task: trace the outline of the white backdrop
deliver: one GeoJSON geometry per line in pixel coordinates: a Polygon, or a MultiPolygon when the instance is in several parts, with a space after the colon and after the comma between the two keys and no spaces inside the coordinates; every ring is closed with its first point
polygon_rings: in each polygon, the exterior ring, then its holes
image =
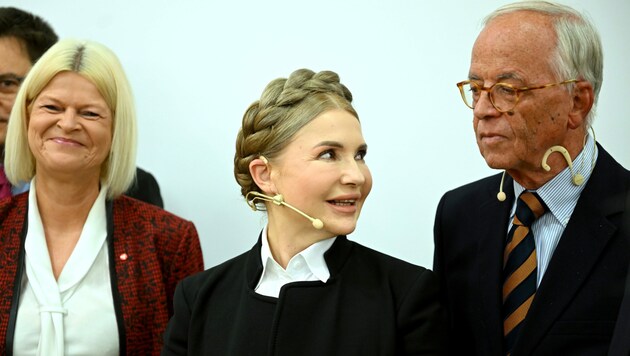
{"type": "MultiPolygon", "coordinates": [[[[480,28],[481,18],[506,1],[320,0],[313,2],[289,0],[184,1],[150,0],[136,1],[0,0],[0,4],[19,7],[45,17],[62,37],[89,38],[109,46],[118,54],[134,88],[140,127],[138,165],[153,173],[160,183],[167,210],[194,222],[200,235],[206,266],[211,266],[251,248],[265,220],[261,214],[252,212],[241,198],[232,167],[235,137],[246,107],[258,97],[270,79],[285,77],[297,68],[337,71],[354,96],[369,149],[367,160],[374,176],[374,187],[352,239],[376,249],[414,263],[430,267],[432,263],[432,233],[434,214],[440,196],[447,190],[491,174],[477,150],[472,129],[472,112],[460,100],[455,83],[467,77],[471,46],[480,28]]],[[[605,53],[605,78],[594,126],[598,140],[624,167],[630,167],[629,133],[630,53],[627,37],[630,32],[630,0],[565,0],[567,4],[587,13],[601,32],[605,53]]]]}

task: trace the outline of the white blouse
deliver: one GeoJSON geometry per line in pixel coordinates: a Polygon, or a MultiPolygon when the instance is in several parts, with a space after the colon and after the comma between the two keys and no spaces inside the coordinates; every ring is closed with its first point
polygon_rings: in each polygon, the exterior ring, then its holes
{"type": "Polygon", "coordinates": [[[29,193],[28,230],[25,242],[25,267],[22,277],[21,290],[14,337],[13,351],[15,356],[28,355],[52,356],[71,355],[118,355],[119,347],[118,330],[113,301],[109,271],[108,250],[106,241],[107,229],[105,204],[107,188],[103,186],[89,213],[77,244],[57,280],[54,277],[36,198],[36,185],[33,179],[29,193]]]}

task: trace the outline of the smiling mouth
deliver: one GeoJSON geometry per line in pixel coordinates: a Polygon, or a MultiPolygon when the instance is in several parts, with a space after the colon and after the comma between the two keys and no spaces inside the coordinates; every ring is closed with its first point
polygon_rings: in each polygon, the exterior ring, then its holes
{"type": "Polygon", "coordinates": [[[54,142],[58,144],[76,146],[83,146],[83,144],[75,140],[69,139],[70,138],[57,137],[53,137],[47,140],[54,142]]]}
{"type": "Polygon", "coordinates": [[[327,202],[330,203],[330,204],[338,206],[352,206],[356,205],[356,200],[350,199],[347,200],[331,200],[327,202]]]}

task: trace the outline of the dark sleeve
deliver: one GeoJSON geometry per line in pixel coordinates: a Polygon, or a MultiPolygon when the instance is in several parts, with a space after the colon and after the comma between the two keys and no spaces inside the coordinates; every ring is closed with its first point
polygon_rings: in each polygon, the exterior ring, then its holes
{"type": "Polygon", "coordinates": [[[169,274],[166,281],[169,312],[172,316],[171,306],[173,301],[170,297],[174,295],[175,288],[180,281],[187,277],[197,273],[203,271],[204,267],[203,257],[198,234],[194,225],[192,222],[186,222],[181,231],[178,245],[176,251],[169,262],[169,274]]]}
{"type": "Polygon", "coordinates": [[[164,334],[164,344],[161,354],[162,356],[171,355],[187,355],[188,351],[188,335],[191,312],[185,289],[186,279],[178,284],[175,292],[173,305],[174,309],[174,314],[171,318],[164,334]]]}
{"type": "MultiPolygon", "coordinates": [[[[630,355],[630,265],[629,263],[626,279],[625,292],[618,315],[609,351],[609,356],[615,356],[630,355]]],[[[623,238],[630,239],[630,188],[626,193],[626,205],[622,227],[620,232],[623,238]]]]}
{"type": "Polygon", "coordinates": [[[136,178],[132,186],[124,194],[128,196],[157,206],[161,208],[164,208],[163,200],[160,192],[160,188],[157,181],[153,175],[137,167],[136,170],[136,178]]]}
{"type": "Polygon", "coordinates": [[[453,344],[451,341],[455,334],[453,317],[448,298],[448,293],[446,277],[446,265],[444,256],[445,252],[444,230],[446,226],[444,220],[445,216],[444,213],[446,202],[446,193],[441,199],[437,208],[434,225],[434,245],[433,268],[438,285],[439,295],[439,299],[444,308],[444,313],[446,316],[446,352],[443,354],[455,355],[464,350],[459,350],[460,345],[453,344]]]}
{"type": "Polygon", "coordinates": [[[433,272],[429,270],[423,270],[404,297],[398,315],[400,333],[402,340],[402,346],[399,350],[399,354],[404,355],[443,355],[445,344],[446,321],[443,307],[439,299],[438,283],[433,272]]]}
{"type": "Polygon", "coordinates": [[[437,274],[438,280],[442,285],[443,276],[442,253],[442,242],[443,244],[441,233],[441,220],[442,210],[444,205],[445,197],[443,196],[440,201],[437,209],[434,224],[434,244],[433,267],[433,271],[437,274]]]}

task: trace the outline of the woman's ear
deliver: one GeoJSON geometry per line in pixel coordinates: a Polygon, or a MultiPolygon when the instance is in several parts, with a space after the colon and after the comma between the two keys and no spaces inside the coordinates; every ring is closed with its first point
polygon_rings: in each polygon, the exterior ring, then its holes
{"type": "Polygon", "coordinates": [[[256,184],[261,190],[265,194],[274,194],[275,188],[271,179],[271,168],[269,163],[267,159],[263,156],[258,156],[260,157],[251,161],[249,165],[249,170],[253,180],[256,184]]]}
{"type": "Polygon", "coordinates": [[[575,83],[572,95],[572,107],[569,116],[569,128],[574,129],[581,127],[585,127],[586,122],[586,118],[590,112],[594,103],[594,92],[592,84],[584,79],[575,83]]]}

